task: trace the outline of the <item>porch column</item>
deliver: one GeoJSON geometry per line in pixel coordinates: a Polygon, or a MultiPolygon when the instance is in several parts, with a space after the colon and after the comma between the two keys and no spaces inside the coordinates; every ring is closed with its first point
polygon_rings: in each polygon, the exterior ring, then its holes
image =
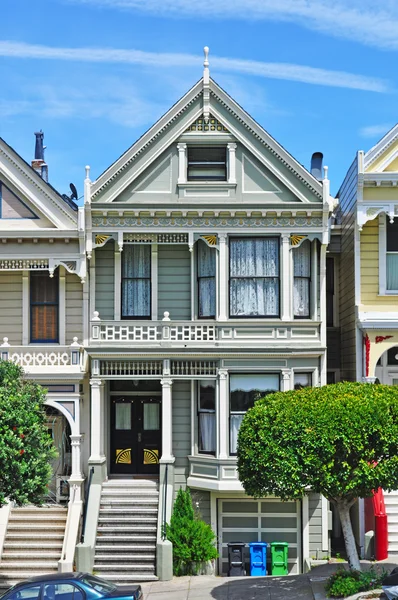
{"type": "Polygon", "coordinates": [[[82,478],[81,465],[81,443],[82,435],[70,435],[71,443],[71,479],[75,480],[82,478]]]}
{"type": "Polygon", "coordinates": [[[228,372],[226,369],[219,369],[218,373],[219,379],[219,385],[218,404],[216,413],[218,438],[218,458],[223,459],[227,459],[229,454],[228,447],[228,441],[229,437],[228,433],[229,413],[228,372]]]}
{"type": "Polygon", "coordinates": [[[226,321],[228,318],[228,292],[229,288],[228,281],[228,256],[227,235],[223,233],[218,235],[219,243],[219,271],[218,269],[219,277],[218,289],[219,293],[218,296],[219,300],[218,313],[218,321],[226,321]]]}
{"type": "Polygon", "coordinates": [[[290,235],[291,234],[284,233],[281,237],[281,257],[280,261],[281,271],[280,277],[281,287],[281,320],[288,321],[292,319],[291,300],[291,292],[293,285],[291,269],[290,235]]]}
{"type": "Polygon", "coordinates": [[[103,462],[105,457],[104,454],[104,441],[103,437],[104,433],[104,382],[100,379],[90,379],[91,393],[91,449],[90,462],[103,462]]]}
{"type": "Polygon", "coordinates": [[[292,389],[291,378],[292,377],[292,373],[290,369],[284,369],[282,370],[281,391],[288,391],[292,389]]]}
{"type": "Polygon", "coordinates": [[[175,459],[173,455],[172,436],[172,386],[173,380],[170,378],[164,378],[161,380],[162,390],[162,451],[161,462],[174,462],[175,459]]]}

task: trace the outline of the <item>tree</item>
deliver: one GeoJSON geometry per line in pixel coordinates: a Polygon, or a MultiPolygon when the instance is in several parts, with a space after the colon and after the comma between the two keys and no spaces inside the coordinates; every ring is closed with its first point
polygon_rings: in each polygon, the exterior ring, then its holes
{"type": "Polygon", "coordinates": [[[346,382],[317,388],[305,388],[298,391],[278,392],[260,400],[245,415],[238,435],[238,465],[239,477],[247,494],[257,497],[273,494],[285,500],[300,499],[309,489],[324,496],[337,507],[340,518],[350,567],[359,570],[360,565],[349,513],[351,507],[358,498],[370,497],[373,491],[381,487],[386,490],[398,489],[398,387],[346,382]]]}
{"type": "Polygon", "coordinates": [[[8,499],[15,502],[18,506],[28,503],[40,504],[43,500],[48,491],[47,486],[51,476],[51,467],[49,461],[57,455],[51,438],[45,424],[45,393],[38,384],[23,379],[23,371],[19,366],[7,361],[0,361],[0,506],[4,505],[8,499]]]}

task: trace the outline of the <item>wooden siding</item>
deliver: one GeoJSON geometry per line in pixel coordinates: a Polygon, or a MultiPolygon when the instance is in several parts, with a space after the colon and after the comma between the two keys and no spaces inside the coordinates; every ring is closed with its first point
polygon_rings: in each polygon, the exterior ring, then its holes
{"type": "Polygon", "coordinates": [[[191,256],[187,246],[179,245],[177,246],[159,245],[158,250],[158,316],[161,320],[165,311],[169,311],[171,320],[190,320],[191,316],[191,281],[190,277],[191,268],[190,264],[191,256]]]}
{"type": "Polygon", "coordinates": [[[66,344],[69,344],[73,341],[73,337],[77,337],[81,344],[83,340],[82,308],[83,298],[83,286],[79,277],[70,273],[66,272],[66,340],[66,344]]]}
{"type": "Polygon", "coordinates": [[[309,543],[310,557],[321,558],[329,553],[322,550],[322,503],[320,494],[311,493],[309,496],[309,543]]]}
{"type": "Polygon", "coordinates": [[[181,487],[185,489],[189,470],[188,456],[191,452],[191,381],[174,381],[172,388],[172,418],[173,452],[175,457],[174,470],[175,493],[181,487]]]}
{"type": "Polygon", "coordinates": [[[114,319],[114,243],[112,239],[103,247],[96,249],[96,255],[95,300],[95,308],[99,313],[101,319],[114,319]]]}
{"type": "Polygon", "coordinates": [[[356,380],[356,348],[355,325],[355,274],[354,251],[354,240],[356,220],[355,214],[357,187],[357,159],[355,159],[347,173],[339,192],[339,196],[341,216],[341,262],[344,266],[340,271],[340,281],[339,285],[340,293],[339,309],[341,332],[341,359],[342,367],[341,380],[356,380]]]}
{"type": "Polygon", "coordinates": [[[11,345],[22,345],[22,271],[16,272],[0,272],[0,339],[2,344],[3,337],[8,337],[11,345]]]}

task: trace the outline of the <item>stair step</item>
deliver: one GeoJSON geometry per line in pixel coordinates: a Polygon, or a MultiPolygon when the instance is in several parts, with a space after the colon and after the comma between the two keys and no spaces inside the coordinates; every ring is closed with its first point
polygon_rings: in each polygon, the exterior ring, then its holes
{"type": "MultiPolygon", "coordinates": [[[[123,495],[135,497],[136,496],[142,496],[144,495],[157,497],[159,496],[159,492],[157,488],[153,487],[143,488],[145,487],[128,487],[123,490],[123,495]]],[[[100,493],[104,496],[115,496],[120,494],[120,489],[116,488],[102,487],[102,492],[100,493]]]]}
{"type": "Polygon", "coordinates": [[[98,571],[112,571],[116,572],[123,571],[142,571],[149,572],[154,571],[154,565],[143,563],[121,564],[117,565],[109,564],[103,564],[98,562],[94,562],[94,570],[96,575],[98,571]]]}
{"type": "Polygon", "coordinates": [[[100,505],[105,507],[112,506],[118,507],[122,506],[131,507],[132,511],[137,507],[147,507],[158,506],[158,498],[148,498],[144,496],[137,498],[104,498],[102,495],[101,498],[100,505]]]}
{"type": "Polygon", "coordinates": [[[117,535],[105,535],[97,533],[97,544],[99,541],[102,543],[120,542],[121,540],[125,543],[129,542],[134,543],[138,543],[136,542],[143,543],[145,542],[150,543],[156,543],[156,535],[154,534],[152,535],[145,533],[140,534],[136,533],[123,538],[117,535]]]}
{"type": "Polygon", "coordinates": [[[50,552],[42,551],[44,552],[37,551],[31,552],[26,550],[24,551],[16,551],[12,552],[6,551],[3,552],[1,558],[1,563],[10,561],[15,560],[18,558],[23,560],[26,559],[31,560],[36,559],[48,559],[59,560],[61,557],[61,552],[50,552]]]}
{"type": "MultiPolygon", "coordinates": [[[[17,531],[21,530],[23,531],[30,530],[48,532],[49,530],[49,524],[46,525],[38,523],[12,523],[8,522],[7,533],[8,535],[8,530],[17,531]]],[[[65,529],[65,525],[51,525],[51,532],[60,532],[64,533],[65,529]]],[[[47,538],[47,533],[46,536],[47,538]]]]}
{"type": "Polygon", "coordinates": [[[146,517],[139,516],[123,517],[109,517],[100,515],[98,521],[99,523],[103,523],[111,525],[120,524],[120,525],[125,524],[133,523],[142,524],[148,523],[149,524],[157,524],[157,516],[150,515],[146,517]]]}
{"type": "Polygon", "coordinates": [[[44,570],[45,572],[52,569],[57,571],[58,567],[58,561],[39,561],[41,560],[33,561],[25,560],[11,561],[7,561],[6,566],[2,561],[0,564],[0,572],[3,572],[6,567],[8,575],[9,568],[17,571],[25,569],[26,570],[44,570]]]}
{"type": "Polygon", "coordinates": [[[138,553],[133,552],[136,549],[128,548],[126,552],[121,552],[122,548],[117,548],[117,553],[109,553],[109,550],[102,552],[97,550],[100,550],[96,548],[95,555],[95,559],[102,561],[131,561],[136,562],[141,560],[146,562],[150,560],[155,561],[155,553],[152,551],[146,551],[138,553]]]}
{"type": "Polygon", "coordinates": [[[131,552],[135,553],[138,552],[147,553],[151,553],[155,559],[156,544],[151,544],[147,546],[141,544],[127,545],[99,545],[97,544],[95,548],[96,554],[100,554],[109,552],[122,553],[124,557],[124,553],[131,552]]]}
{"type": "Polygon", "coordinates": [[[150,516],[156,516],[158,512],[158,506],[151,507],[143,506],[139,507],[125,506],[124,508],[119,506],[117,508],[113,507],[105,507],[101,505],[100,510],[100,516],[104,516],[108,514],[125,516],[134,518],[135,515],[150,516]]]}
{"type": "Polygon", "coordinates": [[[21,536],[20,540],[23,540],[23,543],[15,541],[9,541],[9,537],[7,534],[6,540],[3,545],[4,550],[10,550],[22,548],[27,551],[31,549],[43,549],[58,548],[62,549],[63,544],[62,539],[51,542],[47,541],[31,541],[30,539],[26,540],[26,536],[21,536]]]}
{"type": "Polygon", "coordinates": [[[121,584],[130,584],[153,581],[158,581],[158,577],[156,575],[146,574],[140,574],[128,575],[105,573],[96,571],[96,575],[106,580],[121,584]]]}

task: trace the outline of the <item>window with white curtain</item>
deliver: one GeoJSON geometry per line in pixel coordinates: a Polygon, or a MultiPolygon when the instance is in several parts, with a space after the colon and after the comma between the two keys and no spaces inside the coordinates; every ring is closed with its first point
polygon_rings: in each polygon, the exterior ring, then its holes
{"type": "Polygon", "coordinates": [[[215,317],[216,309],[216,249],[210,247],[200,239],[197,243],[197,269],[198,291],[198,308],[199,318],[211,318],[215,317]]]}
{"type": "Polygon", "coordinates": [[[260,237],[258,238],[231,238],[229,246],[230,254],[230,317],[279,317],[279,270],[279,237],[260,237]]]}
{"type": "Polygon", "coordinates": [[[216,384],[215,380],[200,380],[198,383],[198,449],[200,453],[215,454],[216,448],[216,421],[215,412],[216,384]]]}
{"type": "Polygon", "coordinates": [[[237,442],[239,429],[246,411],[254,405],[255,401],[263,397],[280,389],[280,378],[279,374],[271,373],[256,373],[252,374],[230,374],[230,454],[233,455],[237,453],[237,442]]]}
{"type": "Polygon", "coordinates": [[[294,280],[293,287],[293,300],[294,318],[310,318],[310,298],[311,276],[311,245],[309,240],[305,240],[298,248],[293,249],[294,280]]]}
{"type": "Polygon", "coordinates": [[[386,271],[386,289],[389,291],[398,291],[398,219],[391,223],[388,217],[386,218],[387,224],[387,240],[386,271]]]}
{"type": "Polygon", "coordinates": [[[122,300],[122,318],[127,319],[137,319],[141,318],[146,319],[150,318],[151,312],[151,245],[132,244],[130,245],[125,244],[122,254],[122,288],[121,292],[122,300]]]}

